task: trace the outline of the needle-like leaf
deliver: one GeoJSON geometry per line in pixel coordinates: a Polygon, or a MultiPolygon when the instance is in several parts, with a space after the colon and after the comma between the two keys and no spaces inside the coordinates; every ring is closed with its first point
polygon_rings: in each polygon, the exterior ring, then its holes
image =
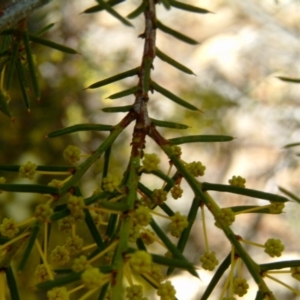
{"type": "Polygon", "coordinates": [[[284,77],[278,76],[277,78],[281,80],[286,82],[295,83],[299,84],[300,83],[300,79],[298,78],[294,78],[284,77]]]}
{"type": "Polygon", "coordinates": [[[156,82],[152,81],[152,85],[153,89],[160,93],[174,102],[188,109],[193,110],[198,110],[199,112],[199,109],[193,105],[182,99],[171,92],[164,88],[158,84],[156,82]]]}
{"type": "Polygon", "coordinates": [[[175,7],[179,9],[195,13],[205,14],[207,13],[211,13],[211,12],[205,9],[198,7],[194,6],[181,2],[173,0],[171,0],[171,6],[175,7]]]}
{"type": "Polygon", "coordinates": [[[77,124],[79,125],[75,125],[58,130],[52,132],[47,135],[47,137],[52,138],[60,136],[77,132],[82,131],[109,131],[114,127],[110,125],[96,124],[77,124]]]}
{"type": "Polygon", "coordinates": [[[196,75],[190,69],[181,64],[164,53],[157,48],[156,49],[156,53],[157,57],[158,57],[162,60],[168,63],[174,67],[180,70],[185,73],[193,75],[196,75]]]}
{"type": "Polygon", "coordinates": [[[125,78],[133,76],[138,74],[138,72],[139,68],[135,68],[118,74],[100,81],[97,82],[93,84],[86,88],[87,89],[92,89],[101,87],[106,85],[120,80],[125,78]]]}
{"type": "Polygon", "coordinates": [[[187,143],[204,142],[225,142],[232,141],[234,138],[230,136],[218,135],[195,135],[191,136],[186,136],[175,138],[169,139],[169,142],[174,145],[178,145],[187,143]]]}
{"type": "Polygon", "coordinates": [[[157,19],[157,27],[162,31],[184,42],[190,44],[195,45],[199,43],[195,40],[169,27],[165,25],[159,21],[157,19]]]}

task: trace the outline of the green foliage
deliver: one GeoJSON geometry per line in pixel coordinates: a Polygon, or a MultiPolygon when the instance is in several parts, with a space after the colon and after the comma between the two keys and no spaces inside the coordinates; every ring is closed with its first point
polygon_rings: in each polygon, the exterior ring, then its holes
{"type": "MultiPolygon", "coordinates": [[[[117,124],[81,124],[73,125],[48,133],[47,138],[55,138],[79,132],[107,132],[102,141],[95,139],[96,149],[86,154],[83,146],[68,145],[60,154],[68,163],[67,167],[58,160],[57,166],[42,166],[29,161],[22,165],[1,164],[0,169],[34,181],[38,175],[46,175],[49,180],[45,183],[21,184],[12,183],[0,176],[0,196],[5,192],[38,194],[40,198],[31,218],[19,223],[4,217],[0,229],[0,300],[5,299],[2,290],[8,289],[11,299],[27,299],[27,295],[20,293],[22,281],[18,276],[34,269],[35,279],[27,286],[36,296],[42,294],[50,299],[106,299],[123,300],[124,296],[130,299],[147,299],[143,293],[150,288],[161,300],[176,299],[176,290],[170,280],[176,269],[189,272],[194,277],[201,278],[201,271],[189,260],[184,251],[191,235],[191,230],[198,217],[202,224],[202,239],[206,250],[198,255],[203,269],[214,272],[212,278],[200,299],[208,299],[216,292],[222,276],[226,277],[221,290],[220,299],[234,299],[234,294],[242,297],[249,291],[248,277],[252,278],[256,284],[257,299],[277,299],[264,278],[273,278],[270,274],[277,270],[283,269],[299,281],[300,260],[282,261],[261,265],[248,251],[248,245],[257,247],[271,256],[280,257],[285,247],[279,239],[271,238],[263,245],[242,238],[236,231],[237,216],[241,214],[281,214],[285,203],[290,200],[286,197],[244,187],[247,181],[240,176],[233,176],[228,185],[200,181],[198,177],[203,175],[207,168],[199,161],[184,161],[184,152],[176,145],[198,143],[199,150],[203,143],[231,142],[234,138],[224,133],[209,135],[186,135],[168,140],[157,128],[188,129],[187,125],[172,121],[158,120],[149,115],[148,106],[152,93],[157,92],[182,107],[201,114],[198,108],[160,85],[152,75],[155,56],[187,75],[194,75],[193,71],[159,50],[156,44],[156,31],[160,30],[188,44],[196,45],[197,41],[165,25],[157,19],[156,6],[160,4],[171,14],[173,8],[193,13],[206,14],[208,10],[173,0],[143,0],[126,18],[112,7],[124,1],[109,1],[97,0],[98,4],[85,10],[86,14],[107,12],[125,25],[133,26],[128,20],[144,15],[145,30],[141,36],[145,42],[140,65],[92,84],[85,89],[101,88],[130,77],[135,78],[137,82],[134,86],[110,95],[109,100],[130,96],[135,99],[131,105],[102,108],[105,113],[126,113],[117,124]],[[249,197],[251,201],[258,199],[267,200],[269,204],[261,205],[222,207],[213,197],[211,191],[236,194],[249,197]],[[133,122],[132,139],[126,143],[129,149],[126,165],[119,174],[112,167],[113,155],[121,155],[116,148],[116,141],[133,122]],[[207,232],[206,222],[216,221],[214,230],[222,233],[231,249],[230,255],[223,259],[208,245],[213,233],[207,232]],[[171,203],[189,194],[194,194],[187,215],[172,209],[171,203]],[[88,184],[86,189],[84,178],[97,164],[102,159],[101,170],[95,171],[100,179],[94,191],[88,184]],[[148,140],[152,141],[165,154],[146,153],[148,140]],[[153,176],[162,185],[155,189],[149,176],[153,176]],[[151,246],[157,242],[164,250],[156,250],[151,246]],[[166,230],[159,221],[159,217],[167,222],[166,230]],[[206,218],[205,213],[211,213],[212,219],[206,218]],[[57,176],[64,177],[58,181],[57,176]]],[[[26,18],[21,18],[19,22],[1,32],[0,59],[1,85],[0,90],[0,109],[5,116],[11,118],[13,114],[10,109],[9,100],[15,96],[12,87],[17,83],[27,110],[30,110],[30,97],[40,100],[41,92],[33,47],[34,43],[68,54],[78,54],[76,50],[40,37],[53,27],[53,22],[32,34],[28,28],[26,18]]],[[[283,193],[299,202],[299,198],[282,188],[283,193]]],[[[280,77],[283,81],[298,82],[294,79],[280,77]]],[[[286,285],[294,293],[299,295],[300,291],[286,285]]],[[[285,146],[291,147],[299,143],[285,146]]],[[[221,102],[226,99],[216,99],[221,102]]]]}

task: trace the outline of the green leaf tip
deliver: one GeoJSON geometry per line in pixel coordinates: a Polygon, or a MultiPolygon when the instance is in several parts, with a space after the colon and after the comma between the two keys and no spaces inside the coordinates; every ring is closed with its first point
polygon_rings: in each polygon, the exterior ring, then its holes
{"type": "Polygon", "coordinates": [[[176,68],[183,72],[191,75],[195,75],[195,73],[191,70],[178,62],[167,55],[161,51],[157,48],[156,49],[156,53],[157,57],[158,57],[162,60],[166,62],[176,68]]]}
{"type": "Polygon", "coordinates": [[[35,35],[29,35],[29,37],[30,41],[41,44],[42,45],[46,46],[50,48],[52,48],[56,50],[70,54],[80,54],[77,51],[69,47],[63,46],[65,45],[58,44],[49,40],[41,38],[35,35]]]}
{"type": "Polygon", "coordinates": [[[101,109],[103,112],[112,113],[124,112],[128,112],[132,109],[132,105],[126,105],[126,106],[110,107],[103,108],[101,109]]]}
{"type": "Polygon", "coordinates": [[[40,88],[37,77],[34,61],[33,56],[31,51],[30,40],[30,36],[26,30],[24,33],[23,31],[23,43],[24,43],[27,60],[29,74],[31,81],[34,94],[37,100],[39,100],[41,96],[40,88]]]}
{"type": "Polygon", "coordinates": [[[18,77],[20,88],[21,86],[21,90],[26,109],[30,112],[30,103],[28,91],[29,91],[29,87],[28,82],[26,76],[26,72],[22,63],[20,59],[18,59],[16,63],[16,69],[18,77]]]}
{"type": "Polygon", "coordinates": [[[280,186],[278,187],[281,192],[295,201],[299,204],[300,204],[300,198],[296,196],[296,195],[284,188],[280,186]]]}
{"type": "Polygon", "coordinates": [[[75,125],[52,132],[47,135],[48,138],[52,138],[64,135],[81,131],[109,131],[113,128],[111,125],[95,124],[79,124],[75,125]]]}
{"type": "Polygon", "coordinates": [[[300,142],[296,142],[298,143],[291,143],[284,146],[283,148],[289,148],[297,146],[300,146],[300,142]]]}
{"type": "Polygon", "coordinates": [[[298,78],[293,78],[285,77],[277,76],[277,78],[283,81],[293,83],[299,84],[300,83],[300,79],[298,78]]]}
{"type": "Polygon", "coordinates": [[[139,68],[135,68],[118,74],[113,76],[97,82],[91,85],[84,89],[92,89],[101,87],[106,85],[123,79],[129,77],[136,75],[138,75],[139,68]]]}
{"type": "Polygon", "coordinates": [[[112,100],[117,99],[131,95],[137,92],[139,88],[138,86],[134,86],[134,87],[118,92],[111,95],[107,97],[107,99],[111,99],[112,100]]]}
{"type": "Polygon", "coordinates": [[[172,122],[159,120],[151,118],[152,123],[156,126],[161,127],[171,128],[178,129],[186,129],[190,127],[190,126],[183,124],[172,122]]]}
{"type": "MultiPolygon", "coordinates": [[[[82,12],[84,14],[90,14],[98,12],[105,10],[105,9],[102,4],[98,4],[96,5],[91,7],[82,12]]],[[[108,3],[107,4],[111,5],[109,6],[114,6],[120,3],[126,1],[124,0],[110,0],[106,2],[108,3]]]]}
{"type": "Polygon", "coordinates": [[[267,200],[271,202],[287,202],[290,201],[286,198],[282,196],[274,194],[263,192],[256,190],[245,188],[228,185],[220,184],[215,184],[204,182],[202,184],[202,188],[204,191],[213,190],[211,191],[227,192],[242,195],[260,199],[267,200]]]}
{"type": "Polygon", "coordinates": [[[36,31],[35,36],[39,36],[41,35],[52,28],[56,23],[51,23],[47,25],[37,32],[36,31]]]}
{"type": "Polygon", "coordinates": [[[171,6],[172,6],[179,9],[195,13],[199,13],[202,14],[213,13],[205,9],[198,7],[187,4],[182,2],[176,1],[171,1],[171,6]]]}
{"type": "Polygon", "coordinates": [[[146,7],[146,3],[145,1],[141,1],[143,2],[133,11],[129,14],[128,13],[127,18],[132,19],[133,19],[137,17],[144,12],[144,11],[146,7]]]}
{"type": "Polygon", "coordinates": [[[198,108],[182,99],[169,91],[162,87],[158,84],[156,82],[152,81],[152,85],[153,89],[160,93],[174,102],[188,109],[196,111],[200,111],[198,108]]]}
{"type": "Polygon", "coordinates": [[[175,138],[169,139],[169,142],[174,145],[184,144],[187,143],[206,142],[225,142],[232,141],[234,138],[230,136],[222,135],[195,135],[191,136],[186,136],[175,138]]]}
{"type": "MultiPolygon", "coordinates": [[[[100,12],[104,10],[105,10],[104,6],[100,4],[96,5],[87,9],[81,13],[89,14],[92,13],[100,12]]],[[[120,3],[126,1],[124,0],[110,0],[106,2],[108,3],[107,4],[111,5],[109,6],[114,6],[120,3]]]]}
{"type": "Polygon", "coordinates": [[[164,32],[184,42],[189,44],[194,45],[198,44],[199,43],[195,40],[167,26],[162,23],[158,20],[157,20],[156,24],[159,29],[164,32]]]}
{"type": "Polygon", "coordinates": [[[19,55],[19,51],[20,39],[16,39],[16,40],[12,45],[12,50],[9,61],[8,62],[6,67],[7,71],[7,73],[4,79],[4,86],[5,90],[10,90],[14,73],[15,71],[16,63],[19,55]]]}
{"type": "Polygon", "coordinates": [[[98,0],[98,3],[110,14],[117,19],[122,23],[127,26],[132,27],[134,26],[127,20],[127,19],[122,16],[110,6],[109,2],[105,2],[104,0],[98,0]]]}
{"type": "Polygon", "coordinates": [[[160,1],[167,10],[169,10],[171,8],[170,1],[168,0],[160,0],[160,1]]]}

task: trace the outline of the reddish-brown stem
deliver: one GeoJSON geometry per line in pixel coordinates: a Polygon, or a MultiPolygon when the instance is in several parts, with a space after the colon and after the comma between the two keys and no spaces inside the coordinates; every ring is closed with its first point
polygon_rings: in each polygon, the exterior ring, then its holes
{"type": "Polygon", "coordinates": [[[149,130],[151,123],[151,121],[148,114],[147,105],[149,98],[148,94],[151,80],[150,77],[152,65],[155,55],[156,27],[156,23],[155,0],[147,0],[147,6],[144,13],[145,19],[145,30],[142,36],[145,40],[142,61],[139,73],[139,82],[138,84],[139,88],[135,95],[136,96],[134,105],[133,106],[133,111],[136,116],[136,124],[133,132],[132,145],[132,153],[133,157],[142,156],[142,150],[145,146],[145,137],[149,130]]]}
{"type": "Polygon", "coordinates": [[[166,140],[157,130],[156,128],[152,123],[149,129],[148,134],[160,147],[161,147],[167,144],[170,144],[168,140],[166,140]]]}

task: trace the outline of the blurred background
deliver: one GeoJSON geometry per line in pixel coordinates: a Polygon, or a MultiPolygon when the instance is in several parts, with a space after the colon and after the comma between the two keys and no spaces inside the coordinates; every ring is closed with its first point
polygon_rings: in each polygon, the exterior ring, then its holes
{"type": "MultiPolygon", "coordinates": [[[[152,78],[161,85],[201,109],[202,113],[190,111],[176,105],[158,93],[151,95],[149,106],[150,117],[187,124],[190,128],[182,131],[168,129],[159,131],[167,138],[198,134],[222,134],[236,137],[231,143],[201,144],[183,145],[183,159],[187,161],[200,160],[207,168],[203,181],[226,184],[233,175],[245,177],[247,187],[277,194],[279,185],[299,196],[299,151],[297,147],[284,149],[285,144],[300,142],[300,85],[280,81],[277,76],[300,78],[300,27],[299,16],[300,2],[296,0],[209,0],[189,0],[189,4],[199,6],[213,12],[209,14],[193,14],[173,8],[168,12],[162,5],[158,5],[157,16],[160,21],[198,41],[199,45],[191,46],[159,31],[157,35],[157,45],[159,49],[191,69],[196,75],[187,75],[156,58],[152,78]]],[[[105,12],[93,14],[81,14],[85,10],[94,5],[95,1],[54,1],[33,13],[29,25],[33,33],[49,23],[57,23],[43,37],[76,49],[80,54],[70,55],[39,45],[34,45],[42,93],[41,102],[32,102],[31,113],[26,111],[17,87],[13,93],[10,105],[15,119],[14,123],[2,114],[0,118],[0,164],[21,164],[30,160],[41,165],[68,165],[63,159],[62,151],[68,144],[76,144],[86,155],[96,149],[108,133],[90,132],[78,133],[52,139],[46,138],[47,134],[58,129],[80,123],[116,124],[123,117],[122,113],[110,114],[100,111],[105,107],[133,104],[133,96],[115,100],[106,99],[109,95],[134,85],[137,78],[131,78],[94,90],[83,90],[90,84],[140,65],[144,41],[137,36],[143,32],[143,17],[133,20],[134,28],[126,27],[105,12]]],[[[286,247],[283,259],[300,259],[299,205],[292,202],[287,204],[282,215],[261,216],[253,214],[238,216],[233,228],[237,234],[262,244],[270,237],[281,238],[286,247]]],[[[30,216],[37,199],[27,194],[2,193],[0,197],[0,219],[7,215],[21,221],[30,216]]],[[[199,269],[200,281],[180,271],[171,279],[178,290],[178,299],[199,299],[213,274],[199,269]]],[[[117,140],[112,154],[111,171],[122,174],[127,164],[132,126],[117,140]]],[[[207,220],[210,248],[218,253],[219,262],[229,253],[230,247],[207,212],[207,220]]],[[[205,251],[200,215],[192,231],[186,254],[193,263],[199,264],[198,258],[205,251]]],[[[223,193],[211,193],[222,207],[246,204],[268,204],[265,202],[223,193]]],[[[96,189],[101,179],[102,160],[84,178],[83,190],[87,196],[96,189]]],[[[176,201],[169,199],[168,204],[175,210],[187,211],[193,196],[186,186],[184,197],[176,201]]],[[[299,299],[289,291],[276,284],[269,283],[279,299],[299,299]]],[[[127,1],[116,6],[116,10],[125,16],[138,6],[140,1],[127,1]]],[[[248,251],[260,262],[269,261],[267,255],[250,246],[248,251]]],[[[23,183],[29,181],[20,179],[16,174],[0,172],[0,177],[5,176],[8,182],[23,183]]],[[[160,188],[161,182],[145,177],[143,182],[151,188],[160,188]]],[[[161,154],[162,169],[167,170],[169,161],[161,154]]],[[[285,280],[295,287],[300,287],[296,281],[288,276],[285,280]]],[[[39,177],[37,182],[44,183],[51,181],[48,176],[39,177]]],[[[150,139],[147,145],[148,149],[159,151],[150,139]]],[[[254,293],[249,292],[243,299],[254,299],[254,293]]],[[[216,291],[210,299],[219,299],[216,291]]]]}

